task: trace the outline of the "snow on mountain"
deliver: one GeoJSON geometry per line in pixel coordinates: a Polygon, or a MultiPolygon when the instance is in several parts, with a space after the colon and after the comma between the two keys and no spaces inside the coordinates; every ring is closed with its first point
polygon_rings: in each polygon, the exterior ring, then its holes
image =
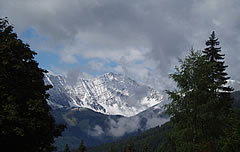
{"type": "Polygon", "coordinates": [[[56,76],[49,74],[45,74],[45,83],[54,86],[48,92],[50,95],[48,104],[54,109],[58,108],[67,107],[81,107],[88,108],[101,113],[112,115],[121,115],[129,117],[137,114],[149,108],[162,102],[164,97],[163,94],[147,86],[138,84],[137,82],[123,75],[111,73],[106,74],[92,79],[84,79],[80,78],[74,83],[68,83],[67,78],[63,76],[56,76]]]}

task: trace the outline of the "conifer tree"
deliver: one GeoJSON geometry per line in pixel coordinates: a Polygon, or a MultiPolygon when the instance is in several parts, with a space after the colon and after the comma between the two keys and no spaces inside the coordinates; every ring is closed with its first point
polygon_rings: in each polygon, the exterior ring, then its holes
{"type": "Polygon", "coordinates": [[[199,138],[203,138],[199,122],[200,122],[201,115],[200,106],[204,106],[204,100],[205,100],[202,96],[206,94],[205,88],[208,82],[208,78],[203,76],[209,71],[205,64],[205,60],[201,57],[201,52],[196,52],[193,50],[191,50],[190,55],[186,57],[184,61],[180,60],[181,66],[176,68],[176,72],[170,76],[177,84],[178,89],[174,91],[167,91],[172,101],[167,107],[167,112],[172,116],[171,120],[173,123],[173,130],[172,139],[175,139],[172,146],[176,147],[176,151],[186,151],[184,152],[198,151],[199,145],[201,142],[199,138]]]}
{"type": "Polygon", "coordinates": [[[131,139],[124,148],[124,152],[136,152],[134,145],[134,143],[131,139]]]}
{"type": "Polygon", "coordinates": [[[210,39],[206,41],[206,45],[207,47],[203,52],[203,56],[205,56],[208,63],[211,64],[212,64],[212,69],[211,74],[210,76],[213,84],[211,90],[211,91],[216,92],[216,91],[221,92],[219,91],[225,92],[229,92],[234,90],[230,87],[225,85],[230,77],[226,76],[228,75],[225,70],[229,66],[225,66],[224,63],[224,54],[221,54],[221,47],[217,47],[221,44],[220,43],[216,37],[215,34],[214,30],[209,38],[210,39]]]}
{"type": "Polygon", "coordinates": [[[78,150],[80,152],[85,152],[86,151],[86,147],[85,147],[83,139],[82,141],[81,139],[80,144],[78,150]]]}
{"type": "Polygon", "coordinates": [[[109,149],[109,152],[114,152],[114,149],[112,145],[111,145],[109,149]]]}
{"type": "Polygon", "coordinates": [[[226,85],[228,78],[225,70],[227,66],[224,65],[224,55],[220,54],[221,48],[215,46],[219,45],[218,39],[215,38],[215,33],[213,32],[206,44],[208,47],[203,52],[203,53],[191,51],[190,55],[186,57],[184,61],[180,61],[181,66],[176,68],[176,73],[169,75],[177,84],[177,89],[174,91],[167,91],[172,101],[167,107],[167,112],[172,116],[171,120],[174,126],[173,129],[174,131],[172,135],[175,139],[174,147],[176,147],[176,151],[208,151],[210,152],[221,151],[221,147],[219,144],[227,135],[227,130],[230,126],[231,122],[229,121],[232,117],[231,112],[231,105],[232,101],[230,94],[232,88],[226,85]]]}
{"type": "MultiPolygon", "coordinates": [[[[221,54],[221,47],[217,47],[221,44],[220,43],[216,37],[214,30],[206,43],[207,48],[203,51],[203,54],[206,58],[206,62],[210,65],[212,66],[210,75],[209,76],[211,80],[211,85],[209,85],[209,89],[211,93],[213,99],[209,99],[208,105],[214,105],[217,110],[212,109],[212,112],[215,117],[211,119],[215,119],[214,124],[209,124],[206,128],[210,131],[206,134],[211,135],[218,138],[216,139],[223,138],[223,139],[230,133],[226,133],[226,128],[231,128],[232,111],[231,110],[232,104],[231,91],[234,91],[231,87],[226,85],[229,78],[228,75],[225,70],[226,70],[227,66],[224,65],[224,54],[221,54]],[[218,126],[219,127],[214,127],[214,126],[218,126]]],[[[217,145],[216,141],[212,143],[209,144],[212,145],[217,145]]],[[[216,146],[212,146],[213,150],[216,146]]]]}
{"type": "Polygon", "coordinates": [[[36,53],[31,50],[28,44],[25,44],[18,38],[16,33],[13,33],[13,26],[9,25],[7,18],[1,18],[0,21],[0,147],[9,151],[39,152],[52,151],[54,150],[54,138],[61,135],[64,128],[64,125],[57,125],[54,119],[50,113],[50,108],[47,103],[48,96],[46,92],[51,86],[45,86],[43,79],[46,71],[38,67],[38,63],[34,60],[34,56],[36,53]]]}
{"type": "Polygon", "coordinates": [[[218,132],[222,132],[220,134],[220,141],[218,144],[220,145],[218,151],[222,150],[223,151],[229,151],[236,152],[240,150],[239,146],[236,146],[239,144],[240,136],[239,131],[239,127],[240,121],[238,116],[231,110],[232,104],[231,91],[234,91],[231,87],[226,85],[227,81],[230,77],[228,77],[226,72],[225,71],[227,67],[227,66],[224,65],[224,54],[221,54],[221,47],[218,47],[220,44],[218,40],[215,35],[215,32],[213,31],[208,41],[206,41],[207,48],[203,51],[204,55],[207,59],[206,61],[213,66],[212,71],[210,76],[211,78],[212,84],[213,84],[210,89],[212,93],[219,97],[218,102],[219,106],[218,107],[218,117],[216,117],[217,120],[221,120],[222,123],[218,124],[217,123],[214,125],[218,126],[222,126],[221,127],[211,128],[214,130],[218,130],[218,132]]]}
{"type": "Polygon", "coordinates": [[[66,144],[65,147],[64,152],[70,152],[70,150],[68,144],[66,144]]]}
{"type": "Polygon", "coordinates": [[[145,141],[143,148],[143,152],[150,152],[149,144],[145,141]]]}

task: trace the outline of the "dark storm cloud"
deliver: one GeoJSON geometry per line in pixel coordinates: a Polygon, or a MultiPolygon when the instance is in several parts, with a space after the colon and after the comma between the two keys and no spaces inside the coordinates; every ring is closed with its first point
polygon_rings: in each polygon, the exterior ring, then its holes
{"type": "MultiPolygon", "coordinates": [[[[240,70],[238,64],[240,61],[240,33],[240,0],[231,0],[227,1],[223,0],[187,0],[183,1],[175,0],[147,0],[149,1],[133,0],[129,1],[125,0],[73,0],[67,1],[59,0],[43,1],[39,2],[28,0],[16,1],[18,0],[0,0],[0,13],[5,16],[9,17],[19,30],[29,27],[34,27],[39,32],[49,38],[49,44],[62,45],[64,49],[60,51],[63,61],[68,62],[74,62],[77,55],[90,58],[96,57],[110,59],[117,62],[122,62],[122,58],[126,58],[126,56],[131,56],[127,59],[128,67],[128,72],[135,67],[134,63],[139,60],[143,62],[142,67],[143,71],[149,69],[157,71],[159,76],[166,77],[167,73],[171,72],[178,57],[184,57],[191,48],[204,49],[204,44],[212,30],[216,30],[217,34],[220,39],[224,54],[226,54],[226,62],[229,66],[229,71],[233,78],[239,80],[238,74],[240,70]]],[[[145,72],[147,77],[152,72],[145,72]]]]}

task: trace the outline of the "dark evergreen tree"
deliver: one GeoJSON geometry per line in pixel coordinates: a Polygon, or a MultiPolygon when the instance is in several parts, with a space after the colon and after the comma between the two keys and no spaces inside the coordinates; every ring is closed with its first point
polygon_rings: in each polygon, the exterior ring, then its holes
{"type": "Polygon", "coordinates": [[[176,72],[170,76],[177,84],[178,89],[174,91],[167,91],[172,101],[167,107],[167,112],[172,116],[171,121],[173,125],[172,134],[168,136],[171,142],[169,147],[173,151],[181,151],[190,152],[195,151],[197,152],[202,145],[204,136],[201,127],[201,121],[202,113],[201,109],[205,104],[206,99],[204,98],[207,93],[207,89],[206,88],[209,82],[207,75],[210,70],[200,52],[195,52],[192,50],[189,56],[186,57],[184,61],[180,60],[181,66],[176,68],[176,72]]]}
{"type": "MultiPolygon", "coordinates": [[[[214,124],[207,126],[209,131],[207,134],[211,136],[213,136],[218,139],[220,138],[224,139],[231,132],[230,130],[226,131],[227,128],[232,128],[233,121],[230,119],[233,119],[232,110],[231,112],[232,102],[231,93],[234,89],[226,85],[227,84],[227,80],[230,78],[226,72],[227,65],[226,67],[224,64],[224,54],[221,54],[221,47],[217,47],[221,44],[220,43],[216,37],[214,30],[208,40],[207,42],[206,40],[206,45],[207,47],[203,52],[204,57],[206,57],[206,61],[212,68],[211,67],[211,72],[209,76],[211,80],[211,82],[208,89],[209,89],[212,96],[215,100],[213,100],[209,99],[211,105],[212,105],[218,108],[214,111],[212,110],[209,114],[213,113],[215,117],[216,118],[211,118],[215,120],[214,124]],[[214,125],[215,125],[220,127],[214,127],[214,125]]],[[[216,141],[212,143],[209,144],[212,145],[217,145],[216,141]]],[[[210,146],[213,147],[217,147],[215,146],[210,146]]],[[[219,147],[222,147],[222,143],[221,146],[219,147]]]]}
{"type": "Polygon", "coordinates": [[[208,63],[211,64],[212,64],[212,69],[210,77],[211,77],[212,82],[211,91],[215,92],[218,91],[218,92],[223,91],[227,91],[228,95],[229,94],[231,93],[229,92],[234,90],[230,87],[225,85],[230,77],[226,76],[228,75],[225,70],[226,70],[227,66],[224,65],[224,54],[221,54],[221,47],[216,47],[220,45],[220,43],[216,37],[215,34],[214,30],[209,38],[210,39],[206,41],[206,45],[207,47],[203,52],[203,56],[205,56],[208,63]]]}
{"type": "Polygon", "coordinates": [[[70,150],[68,144],[66,144],[65,147],[64,152],[70,152],[70,150]]]}
{"type": "Polygon", "coordinates": [[[136,152],[134,145],[134,143],[131,139],[124,148],[124,152],[136,152]]]}
{"type": "Polygon", "coordinates": [[[114,152],[114,149],[112,145],[111,145],[109,149],[109,152],[114,152]]]}
{"type": "Polygon", "coordinates": [[[83,139],[82,141],[81,139],[80,144],[78,150],[80,152],[85,152],[86,151],[86,147],[85,147],[83,139]]]}
{"type": "Polygon", "coordinates": [[[150,152],[150,148],[148,143],[145,141],[143,148],[143,150],[141,151],[146,152],[150,152]]]}
{"type": "Polygon", "coordinates": [[[234,114],[232,120],[231,118],[232,123],[231,127],[227,130],[227,137],[223,138],[220,144],[221,146],[222,151],[227,152],[239,152],[240,150],[240,109],[236,110],[235,109],[234,114]]]}
{"type": "Polygon", "coordinates": [[[174,126],[172,135],[175,139],[175,143],[173,144],[176,148],[176,151],[209,151],[207,152],[223,151],[222,146],[222,140],[227,138],[231,124],[232,113],[231,108],[232,100],[230,95],[232,88],[226,85],[227,81],[229,78],[225,70],[227,66],[224,65],[224,55],[220,54],[222,48],[218,47],[215,47],[219,45],[218,39],[215,38],[215,33],[213,32],[206,44],[208,47],[203,51],[203,55],[199,52],[191,51],[190,55],[186,57],[184,61],[180,61],[181,64],[180,68],[176,68],[176,73],[169,75],[177,84],[178,89],[174,91],[167,91],[172,101],[167,107],[168,113],[172,116],[171,120],[174,126]]]}
{"type": "Polygon", "coordinates": [[[17,34],[13,32],[13,26],[9,25],[7,18],[1,18],[0,21],[0,147],[9,151],[40,152],[48,152],[54,150],[54,138],[61,135],[64,128],[64,125],[57,125],[50,113],[50,108],[47,103],[48,96],[46,92],[51,86],[45,86],[43,79],[46,71],[38,67],[38,63],[34,60],[34,56],[36,53],[31,50],[28,45],[23,43],[20,39],[17,38],[17,34]]]}

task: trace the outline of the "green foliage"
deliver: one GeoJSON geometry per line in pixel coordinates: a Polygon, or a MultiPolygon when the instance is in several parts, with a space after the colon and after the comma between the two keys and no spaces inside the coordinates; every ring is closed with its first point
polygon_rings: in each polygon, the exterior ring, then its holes
{"type": "Polygon", "coordinates": [[[150,152],[150,147],[148,143],[146,142],[148,141],[145,141],[144,146],[142,152],[150,152]]]}
{"type": "MultiPolygon", "coordinates": [[[[133,141],[135,146],[136,152],[140,152],[145,151],[147,146],[148,147],[148,151],[151,152],[176,152],[176,147],[175,143],[176,141],[176,137],[174,134],[175,132],[173,127],[173,123],[171,120],[160,127],[153,128],[146,131],[138,135],[130,137],[127,139],[107,144],[100,145],[95,147],[90,147],[88,148],[88,152],[102,152],[109,151],[114,144],[114,151],[117,152],[123,152],[124,148],[130,142],[128,141],[133,141]]],[[[232,133],[230,132],[228,137],[223,140],[221,140],[220,146],[223,149],[218,151],[235,152],[239,152],[240,150],[240,136],[240,107],[236,106],[240,101],[240,91],[237,91],[232,94],[234,98],[233,107],[231,108],[235,109],[234,116],[235,114],[236,119],[233,119],[234,123],[230,123],[237,127],[233,127],[232,133]]],[[[186,150],[187,149],[182,150],[185,152],[186,150]]]]}
{"type": "Polygon", "coordinates": [[[167,107],[167,111],[171,116],[171,122],[173,122],[173,129],[171,134],[173,141],[172,146],[173,150],[181,152],[183,151],[187,152],[196,151],[222,151],[220,144],[228,135],[230,133],[228,128],[232,127],[232,114],[231,107],[232,99],[230,95],[232,88],[227,86],[226,85],[228,77],[226,72],[223,60],[224,59],[224,55],[219,54],[222,49],[214,47],[220,44],[215,37],[214,31],[206,44],[208,46],[203,53],[191,51],[190,55],[186,57],[184,61],[180,61],[180,67],[176,67],[176,73],[169,75],[177,84],[177,89],[173,91],[167,91],[168,94],[172,101],[167,107]]]}
{"type": "Polygon", "coordinates": [[[147,150],[150,152],[159,152],[161,148],[163,151],[164,152],[168,152],[169,146],[167,142],[168,135],[172,127],[170,122],[168,122],[166,123],[160,127],[153,128],[146,131],[138,135],[127,138],[128,139],[117,141],[119,142],[114,142],[109,144],[105,144],[94,147],[90,147],[88,148],[88,152],[97,152],[109,151],[109,149],[113,144],[114,146],[114,151],[117,152],[123,152],[124,150],[127,151],[127,147],[130,146],[130,150],[134,150],[137,152],[141,152],[145,150],[147,150]],[[132,146],[133,148],[133,149],[131,148],[132,146]]]}
{"type": "Polygon", "coordinates": [[[13,28],[8,22],[6,18],[1,18],[0,22],[0,91],[0,144],[2,149],[8,149],[8,151],[19,151],[32,152],[32,151],[36,152],[53,151],[54,149],[53,143],[55,137],[60,136],[64,128],[64,125],[56,125],[54,118],[50,115],[50,108],[47,103],[48,96],[46,92],[51,86],[45,86],[43,79],[45,70],[40,69],[37,62],[34,59],[35,52],[30,49],[28,44],[24,44],[21,40],[17,38],[17,34],[13,33],[13,28]]]}
{"type": "Polygon", "coordinates": [[[114,149],[112,145],[111,145],[108,152],[114,152],[114,149]]]}
{"type": "MultiPolygon", "coordinates": [[[[211,91],[219,91],[217,92],[224,91],[229,92],[234,90],[230,87],[225,85],[230,77],[226,76],[228,75],[225,71],[227,67],[227,66],[224,65],[224,54],[220,54],[221,50],[221,47],[217,47],[220,43],[216,37],[215,36],[215,32],[213,31],[208,41],[206,41],[207,48],[203,51],[203,56],[206,57],[206,62],[213,65],[211,69],[211,72],[209,76],[211,78],[211,82],[212,86],[211,91]]],[[[229,93],[228,94],[229,96],[229,93]]]]}
{"type": "Polygon", "coordinates": [[[239,152],[240,150],[240,105],[240,91],[237,91],[232,93],[233,101],[234,101],[232,105],[233,105],[233,113],[232,117],[228,118],[230,119],[231,128],[230,126],[226,131],[227,133],[227,137],[226,138],[222,138],[220,145],[221,146],[221,150],[223,151],[230,152],[228,151],[235,152],[239,152]]]}
{"type": "Polygon", "coordinates": [[[202,121],[200,114],[201,108],[197,105],[204,105],[205,100],[201,97],[208,93],[202,89],[207,86],[209,81],[207,77],[205,77],[205,73],[208,73],[208,69],[209,69],[205,63],[205,61],[202,57],[200,52],[194,52],[192,49],[190,55],[186,57],[184,61],[180,60],[181,66],[176,68],[176,72],[170,76],[177,84],[178,90],[172,91],[167,91],[172,101],[167,107],[167,112],[172,116],[171,119],[174,125],[174,127],[172,135],[174,138],[173,146],[175,146],[177,151],[198,151],[198,146],[196,143],[197,138],[200,138],[200,136],[203,136],[201,131],[198,127],[199,125],[198,123],[202,121]]]}
{"type": "Polygon", "coordinates": [[[232,152],[239,152],[240,150],[240,109],[235,109],[233,117],[231,119],[231,128],[228,129],[227,132],[228,133],[226,137],[224,138],[222,138],[221,142],[219,144],[221,152],[222,151],[227,152],[231,151],[232,152]]]}
{"type": "Polygon", "coordinates": [[[223,138],[222,142],[220,143],[223,151],[229,152],[227,151],[235,152],[239,152],[240,150],[240,91],[237,91],[232,93],[232,98],[234,99],[233,106],[234,112],[232,117],[231,118],[231,126],[227,131],[228,134],[227,138],[223,138]]]}
{"type": "Polygon", "coordinates": [[[131,139],[125,146],[123,152],[136,152],[134,145],[134,143],[131,139]]]}
{"type": "Polygon", "coordinates": [[[65,147],[64,152],[70,152],[70,150],[68,144],[66,144],[65,147]]]}
{"type": "MultiPolygon", "coordinates": [[[[110,149],[114,144],[114,151],[117,152],[123,152],[124,148],[129,142],[130,141],[134,141],[136,152],[141,152],[145,150],[146,145],[148,145],[147,147],[149,148],[149,152],[176,152],[176,145],[174,145],[176,140],[176,138],[174,134],[173,122],[169,121],[160,127],[153,128],[145,131],[144,132],[139,134],[120,141],[107,144],[100,145],[95,147],[90,147],[88,148],[88,152],[102,152],[109,151],[109,147],[110,149]]],[[[229,137],[224,140],[222,140],[221,147],[225,149],[226,152],[236,152],[240,151],[239,149],[240,137],[240,128],[239,124],[240,120],[240,108],[236,106],[240,101],[240,91],[237,91],[232,94],[234,98],[233,106],[234,105],[233,109],[235,109],[235,113],[234,115],[239,118],[236,119],[239,121],[235,121],[235,124],[238,124],[238,127],[235,127],[235,132],[233,135],[229,132],[229,137]],[[226,142],[231,143],[233,144],[226,144],[226,142]]]]}

